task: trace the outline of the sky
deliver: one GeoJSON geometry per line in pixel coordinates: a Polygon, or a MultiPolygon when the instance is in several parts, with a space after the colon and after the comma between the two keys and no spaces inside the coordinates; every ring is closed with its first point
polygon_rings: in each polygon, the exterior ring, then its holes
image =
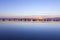
{"type": "Polygon", "coordinates": [[[0,0],[0,16],[6,16],[6,15],[10,16],[14,16],[27,15],[60,15],[60,0],[0,0]]]}

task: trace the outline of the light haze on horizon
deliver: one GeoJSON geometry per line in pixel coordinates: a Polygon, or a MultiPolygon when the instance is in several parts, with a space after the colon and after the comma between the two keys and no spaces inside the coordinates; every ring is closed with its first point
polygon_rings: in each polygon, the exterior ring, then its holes
{"type": "Polygon", "coordinates": [[[60,15],[60,0],[0,0],[0,14],[1,16],[8,15],[15,15],[13,16],[22,15],[60,15]]]}

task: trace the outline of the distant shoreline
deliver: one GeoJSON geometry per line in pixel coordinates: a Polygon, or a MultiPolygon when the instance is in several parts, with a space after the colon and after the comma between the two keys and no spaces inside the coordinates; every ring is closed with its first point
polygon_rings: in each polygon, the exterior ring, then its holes
{"type": "Polygon", "coordinates": [[[26,22],[60,22],[60,17],[58,16],[48,16],[50,17],[46,16],[22,16],[18,17],[0,17],[0,22],[10,21],[9,22],[13,21],[16,22],[14,21],[26,22]]]}

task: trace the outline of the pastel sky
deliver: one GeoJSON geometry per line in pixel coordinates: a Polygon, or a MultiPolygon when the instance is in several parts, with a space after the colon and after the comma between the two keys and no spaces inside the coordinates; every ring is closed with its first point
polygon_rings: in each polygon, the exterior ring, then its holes
{"type": "Polygon", "coordinates": [[[22,15],[60,15],[60,0],[0,0],[0,14],[1,16],[8,15],[15,15],[13,16],[22,15]]]}

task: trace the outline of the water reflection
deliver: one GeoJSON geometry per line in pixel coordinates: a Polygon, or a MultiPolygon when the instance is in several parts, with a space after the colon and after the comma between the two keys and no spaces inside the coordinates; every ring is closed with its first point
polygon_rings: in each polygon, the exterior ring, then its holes
{"type": "Polygon", "coordinates": [[[0,24],[0,39],[12,39],[16,40],[14,39],[18,40],[16,39],[28,40],[28,39],[33,40],[33,39],[36,40],[56,40],[60,39],[60,24],[50,23],[28,23],[30,24],[26,23],[28,24],[22,23],[23,24],[19,23],[14,23],[16,24],[0,24]]]}

